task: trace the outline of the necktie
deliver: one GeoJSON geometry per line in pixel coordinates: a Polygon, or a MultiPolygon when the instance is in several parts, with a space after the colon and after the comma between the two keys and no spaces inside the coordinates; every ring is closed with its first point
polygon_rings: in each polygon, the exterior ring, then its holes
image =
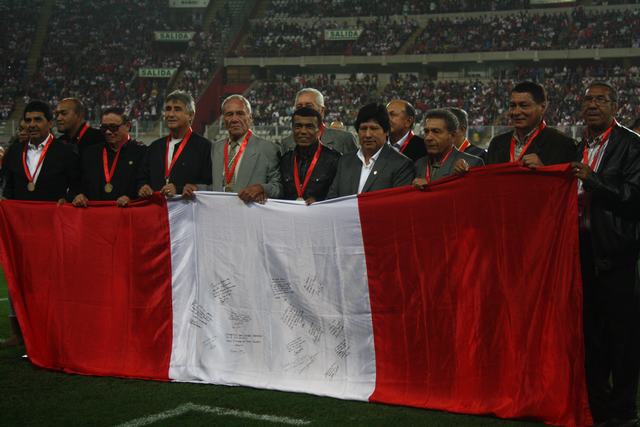
{"type": "Polygon", "coordinates": [[[228,164],[227,166],[228,170],[231,170],[232,165],[236,155],[238,147],[238,143],[236,142],[231,142],[230,145],[229,149],[228,164]]]}

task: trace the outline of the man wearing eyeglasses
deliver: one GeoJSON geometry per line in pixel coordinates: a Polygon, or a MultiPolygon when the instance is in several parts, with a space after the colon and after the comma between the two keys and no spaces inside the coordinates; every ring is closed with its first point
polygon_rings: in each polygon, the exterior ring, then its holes
{"type": "Polygon", "coordinates": [[[491,164],[514,162],[520,162],[525,166],[532,168],[547,165],[572,162],[576,155],[576,147],[573,140],[560,132],[549,127],[543,119],[547,108],[547,97],[544,88],[537,83],[525,81],[517,84],[511,91],[509,107],[509,114],[514,130],[497,136],[491,140],[487,154],[486,163],[491,164]]]}
{"type": "Polygon", "coordinates": [[[638,279],[638,258],[640,251],[640,136],[619,124],[614,118],[618,108],[616,90],[606,82],[593,82],[587,89],[581,103],[581,110],[587,129],[580,147],[580,161],[572,163],[575,174],[579,179],[580,237],[584,306],[585,365],[591,410],[595,422],[619,426],[638,426],[636,401],[640,371],[640,287],[638,279]]]}
{"type": "Polygon", "coordinates": [[[93,145],[85,148],[81,153],[81,175],[80,186],[74,192],[75,196],[72,203],[75,207],[86,207],[89,200],[114,200],[118,206],[125,207],[133,199],[137,198],[137,188],[136,181],[138,172],[142,164],[146,150],[146,146],[137,144],[129,134],[131,126],[130,120],[122,108],[109,108],[103,111],[100,128],[106,141],[103,145],[93,145]]]}

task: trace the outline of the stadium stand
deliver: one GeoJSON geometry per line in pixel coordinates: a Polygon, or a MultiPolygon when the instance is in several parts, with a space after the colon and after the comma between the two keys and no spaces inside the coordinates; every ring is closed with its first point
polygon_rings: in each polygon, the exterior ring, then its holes
{"type": "Polygon", "coordinates": [[[54,105],[59,99],[70,96],[78,97],[87,103],[89,120],[95,120],[104,108],[117,105],[125,106],[133,118],[153,121],[159,119],[162,99],[170,79],[142,78],[137,75],[140,67],[176,69],[184,74],[184,85],[193,91],[201,86],[216,65],[212,52],[219,50],[217,32],[224,27],[224,19],[213,22],[207,32],[201,28],[201,16],[187,12],[177,13],[168,9],[166,2],[113,0],[109,2],[87,2],[74,0],[57,2],[49,22],[50,34],[45,44],[38,71],[27,89],[28,97],[47,99],[54,105]],[[193,38],[187,43],[165,43],[154,40],[155,31],[194,31],[193,38]],[[68,13],[69,9],[75,10],[73,14],[68,13]]]}
{"type": "Polygon", "coordinates": [[[415,54],[426,53],[531,50],[600,48],[624,48],[640,46],[640,10],[588,12],[581,8],[576,8],[569,14],[562,13],[530,14],[515,13],[507,16],[494,16],[488,15],[478,18],[445,18],[430,20],[422,33],[407,52],[415,54]]]}
{"type": "Polygon", "coordinates": [[[395,2],[391,9],[386,2],[373,2],[366,0],[345,1],[341,0],[322,1],[318,0],[271,0],[265,12],[266,17],[312,17],[317,16],[317,10],[321,7],[323,16],[337,17],[344,16],[369,16],[410,15],[436,13],[486,11],[517,9],[523,9],[528,7],[529,1],[525,0],[509,1],[500,0],[496,1],[471,1],[461,0],[431,1],[407,0],[395,2]]]}
{"type": "Polygon", "coordinates": [[[330,19],[308,20],[294,22],[289,19],[261,19],[251,21],[251,34],[237,52],[238,56],[358,55],[382,55],[397,54],[405,41],[420,27],[420,34],[406,50],[407,54],[535,50],[597,48],[623,48],[640,46],[640,10],[606,11],[586,11],[580,7],[570,11],[527,14],[520,12],[499,16],[488,14],[478,17],[438,17],[421,24],[413,17],[405,15],[401,17],[377,17],[369,21],[359,20],[348,22],[330,19]],[[347,28],[362,30],[357,40],[330,40],[325,35],[325,30],[347,28]]]}
{"type": "Polygon", "coordinates": [[[251,34],[236,52],[237,56],[298,56],[302,54],[311,55],[329,54],[334,55],[353,55],[394,54],[419,26],[416,20],[405,17],[381,17],[368,21],[356,21],[355,26],[363,30],[356,41],[338,40],[325,40],[324,35],[325,30],[341,28],[341,23],[330,20],[324,20],[302,23],[279,20],[252,20],[251,25],[251,34]],[[384,31],[379,30],[384,27],[384,31]]]}

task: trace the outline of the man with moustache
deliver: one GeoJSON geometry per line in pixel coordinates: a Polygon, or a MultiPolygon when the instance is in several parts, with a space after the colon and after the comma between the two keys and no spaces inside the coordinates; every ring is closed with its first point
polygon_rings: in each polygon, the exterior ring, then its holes
{"type": "Polygon", "coordinates": [[[423,140],[420,136],[413,134],[413,127],[415,123],[416,115],[416,110],[409,102],[397,99],[389,102],[386,107],[389,114],[391,128],[389,135],[389,143],[400,152],[411,159],[413,162],[426,155],[426,148],[423,140]]]}
{"type": "Polygon", "coordinates": [[[470,167],[482,166],[483,162],[481,158],[456,150],[454,143],[459,127],[457,119],[451,111],[444,109],[433,109],[426,113],[423,125],[424,139],[428,155],[415,162],[416,177],[413,182],[414,188],[423,189],[430,183],[454,174],[462,174],[468,171],[470,167]]]}
{"type": "MultiPolygon", "coordinates": [[[[27,128],[28,141],[17,141],[9,147],[3,162],[3,168],[5,179],[3,198],[15,200],[44,201],[56,201],[60,204],[64,203],[69,188],[75,185],[79,177],[78,157],[73,147],[56,140],[51,132],[53,114],[49,105],[43,101],[33,100],[26,105],[23,115],[23,120],[27,128]]],[[[10,303],[10,312],[9,316],[12,333],[10,338],[0,343],[2,347],[22,345],[22,337],[19,324],[10,303]]]]}
{"type": "Polygon", "coordinates": [[[228,138],[214,142],[211,152],[211,160],[213,167],[213,191],[235,192],[246,203],[252,202],[263,203],[269,198],[279,198],[282,192],[282,186],[279,166],[280,156],[278,146],[254,135],[250,128],[252,121],[251,105],[248,100],[241,95],[228,96],[222,103],[222,112],[224,125],[228,132],[228,138]]]}
{"type": "Polygon", "coordinates": [[[283,199],[304,201],[308,204],[324,200],[335,175],[340,155],[337,151],[325,146],[319,141],[320,125],[323,117],[315,110],[308,107],[303,107],[296,110],[292,115],[293,138],[296,144],[296,148],[287,152],[280,161],[280,168],[283,184],[283,199]]]}
{"type": "Polygon", "coordinates": [[[619,124],[614,118],[618,108],[616,90],[606,82],[595,82],[589,85],[581,101],[581,109],[587,130],[580,147],[580,161],[571,164],[580,182],[578,193],[580,212],[579,224],[584,306],[585,365],[591,411],[595,422],[613,426],[638,426],[637,397],[640,369],[640,287],[638,275],[638,258],[640,251],[640,136],[619,124]]]}
{"type": "Polygon", "coordinates": [[[211,160],[210,156],[211,142],[193,131],[191,126],[195,113],[195,101],[189,93],[177,89],[166,96],[164,108],[164,120],[170,134],[154,141],[148,148],[137,180],[138,196],[144,198],[148,198],[156,191],[167,197],[178,195],[188,198],[194,197],[194,191],[207,188],[211,183],[211,160]]]}
{"type": "Polygon", "coordinates": [[[89,200],[115,200],[118,207],[124,207],[133,199],[137,198],[137,176],[143,162],[146,151],[146,146],[137,144],[129,134],[132,124],[122,108],[108,108],[102,113],[100,130],[105,134],[106,143],[101,146],[93,145],[86,148],[81,154],[81,178],[79,187],[72,203],[77,207],[86,207],[89,200]]]}
{"type": "Polygon", "coordinates": [[[372,103],[362,107],[359,111],[355,124],[360,144],[360,148],[357,152],[347,153],[340,158],[336,175],[328,192],[327,199],[397,187],[411,184],[414,174],[413,165],[411,160],[393,148],[387,143],[390,129],[389,116],[384,105],[372,103]]]}
{"type": "Polygon", "coordinates": [[[83,103],[78,98],[64,98],[57,106],[55,110],[56,126],[57,130],[62,133],[58,139],[75,147],[80,151],[89,146],[94,145],[102,146],[104,143],[104,135],[98,130],[93,128],[85,121],[86,109],[83,103]]]}
{"type": "Polygon", "coordinates": [[[458,120],[459,126],[455,134],[454,145],[457,150],[480,158],[484,161],[486,161],[487,151],[481,148],[471,144],[467,138],[468,124],[468,115],[466,111],[460,108],[452,107],[447,109],[454,114],[458,120]]]}
{"type": "Polygon", "coordinates": [[[547,165],[571,162],[576,158],[576,146],[573,140],[560,132],[547,126],[543,118],[545,112],[547,108],[547,97],[544,88],[539,84],[532,82],[520,82],[512,89],[509,107],[509,115],[515,130],[494,137],[490,142],[486,164],[492,164],[514,162],[521,162],[526,166],[532,168],[547,165]]]}
{"type": "Polygon", "coordinates": [[[55,140],[51,131],[53,116],[50,106],[42,101],[35,100],[28,103],[24,110],[23,119],[27,127],[29,142],[16,142],[7,151],[3,164],[3,168],[5,175],[5,183],[3,196],[8,199],[43,201],[56,201],[64,203],[69,188],[76,183],[79,177],[79,170],[78,157],[72,146],[55,140]]]}
{"type": "MultiPolygon", "coordinates": [[[[356,141],[355,137],[349,132],[328,126],[327,128],[323,121],[320,126],[320,139],[324,145],[342,154],[357,151],[356,141]]],[[[303,107],[309,107],[319,112],[323,120],[325,116],[325,105],[323,93],[313,88],[302,88],[296,95],[294,106],[296,110],[303,107]]],[[[292,134],[282,140],[281,145],[281,152],[284,153],[295,148],[295,145],[292,134]]]]}

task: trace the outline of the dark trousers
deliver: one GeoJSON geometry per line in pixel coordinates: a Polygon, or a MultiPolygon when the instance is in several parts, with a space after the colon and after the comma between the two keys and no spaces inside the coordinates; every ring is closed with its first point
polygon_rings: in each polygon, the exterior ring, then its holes
{"type": "Polygon", "coordinates": [[[590,405],[595,422],[613,419],[632,419],[637,417],[637,398],[640,369],[640,296],[638,278],[638,264],[635,257],[627,260],[616,259],[611,262],[600,262],[594,258],[590,236],[581,234],[581,254],[584,302],[585,366],[590,405]]]}

